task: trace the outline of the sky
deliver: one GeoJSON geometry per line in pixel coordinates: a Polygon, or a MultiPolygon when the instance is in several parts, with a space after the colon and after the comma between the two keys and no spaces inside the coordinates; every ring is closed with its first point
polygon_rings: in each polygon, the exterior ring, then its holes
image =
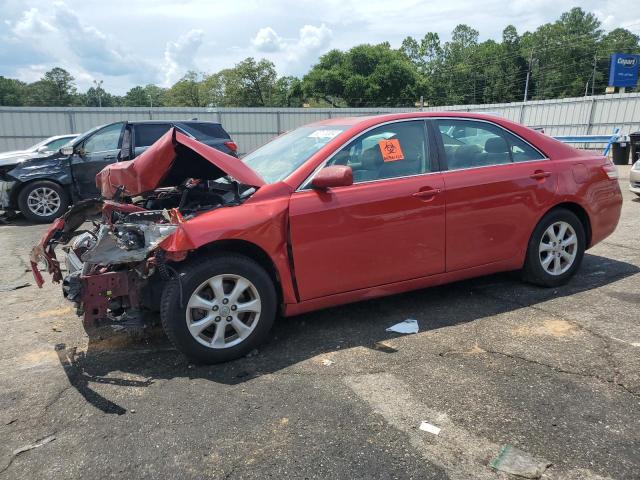
{"type": "Polygon", "coordinates": [[[351,1],[347,0],[237,0],[233,1],[199,0],[0,0],[0,75],[29,82],[37,80],[51,67],[60,66],[72,73],[80,90],[84,91],[96,81],[103,80],[103,89],[120,95],[136,85],[151,83],[169,87],[189,70],[212,73],[232,66],[247,57],[266,58],[274,62],[279,74],[301,76],[315,63],[320,55],[333,48],[346,49],[358,44],[388,42],[397,49],[406,36],[422,37],[426,32],[435,31],[446,42],[456,24],[465,23],[480,31],[480,40],[500,38],[505,25],[514,24],[520,34],[555,19],[576,5],[596,14],[605,30],[626,26],[635,33],[640,33],[640,10],[630,11],[628,0],[571,1],[559,0],[452,0],[448,1],[388,0],[351,1]]]}

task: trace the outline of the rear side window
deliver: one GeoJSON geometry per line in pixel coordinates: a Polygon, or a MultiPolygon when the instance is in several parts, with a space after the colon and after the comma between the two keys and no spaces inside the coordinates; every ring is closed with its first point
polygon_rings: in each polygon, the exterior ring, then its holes
{"type": "Polygon", "coordinates": [[[151,145],[154,143],[171,128],[171,124],[139,124],[134,126],[135,130],[135,147],[146,147],[151,145]]]}
{"type": "Polygon", "coordinates": [[[204,140],[212,138],[221,139],[230,139],[229,135],[220,124],[212,123],[184,123],[179,126],[199,140],[204,140]]]}
{"type": "Polygon", "coordinates": [[[491,123],[468,120],[451,120],[440,120],[436,122],[442,141],[449,171],[450,170],[469,168],[543,159],[544,155],[518,137],[491,123]]]}

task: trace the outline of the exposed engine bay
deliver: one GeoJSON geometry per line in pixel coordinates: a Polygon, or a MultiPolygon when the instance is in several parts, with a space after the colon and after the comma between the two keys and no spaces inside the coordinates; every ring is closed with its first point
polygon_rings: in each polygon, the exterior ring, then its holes
{"type": "MultiPolygon", "coordinates": [[[[86,329],[107,325],[120,329],[138,329],[143,326],[142,311],[158,305],[162,283],[178,277],[171,264],[186,259],[188,252],[167,252],[162,249],[163,242],[177,231],[181,224],[212,210],[240,205],[256,191],[258,181],[252,182],[256,187],[241,183],[221,169],[221,154],[237,163],[241,161],[188,139],[176,138],[176,133],[170,131],[136,160],[111,165],[98,174],[97,183],[102,188],[103,198],[78,202],[62,217],[54,221],[38,245],[33,248],[30,258],[33,274],[40,287],[44,282],[37,264],[43,264],[55,282],[63,281],[63,295],[74,303],[86,329]],[[65,254],[65,276],[56,255],[55,247],[62,244],[65,254]],[[196,179],[185,175],[198,172],[204,179],[196,179]],[[164,162],[165,173],[157,172],[164,162]]],[[[234,164],[229,169],[240,168],[234,164]]]]}

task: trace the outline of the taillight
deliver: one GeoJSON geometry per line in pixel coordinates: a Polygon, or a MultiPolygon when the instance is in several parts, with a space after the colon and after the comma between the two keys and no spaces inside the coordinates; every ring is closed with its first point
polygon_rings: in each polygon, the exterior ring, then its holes
{"type": "Polygon", "coordinates": [[[237,152],[238,147],[236,143],[232,141],[225,141],[224,144],[227,147],[233,152],[237,152]]]}
{"type": "Polygon", "coordinates": [[[614,164],[610,163],[605,163],[607,164],[602,165],[602,168],[607,175],[609,179],[618,179],[618,173],[617,168],[614,164]]]}

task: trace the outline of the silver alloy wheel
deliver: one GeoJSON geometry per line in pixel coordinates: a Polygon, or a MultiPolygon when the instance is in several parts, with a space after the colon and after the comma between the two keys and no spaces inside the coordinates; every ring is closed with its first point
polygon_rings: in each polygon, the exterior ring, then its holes
{"type": "Polygon", "coordinates": [[[59,210],[61,203],[60,195],[54,189],[47,187],[38,187],[29,193],[27,200],[27,205],[30,211],[37,216],[46,217],[54,214],[59,210]]]}
{"type": "Polygon", "coordinates": [[[206,347],[216,349],[230,348],[244,341],[253,331],[257,325],[260,318],[261,308],[261,302],[259,294],[252,282],[242,276],[230,274],[221,274],[208,279],[195,289],[189,300],[186,310],[186,320],[189,331],[195,340],[206,347]]]}
{"type": "Polygon", "coordinates": [[[544,270],[548,273],[555,276],[561,275],[570,269],[574,262],[578,251],[578,239],[574,228],[568,223],[564,221],[558,221],[549,226],[545,231],[540,241],[539,250],[539,259],[544,270]]]}

